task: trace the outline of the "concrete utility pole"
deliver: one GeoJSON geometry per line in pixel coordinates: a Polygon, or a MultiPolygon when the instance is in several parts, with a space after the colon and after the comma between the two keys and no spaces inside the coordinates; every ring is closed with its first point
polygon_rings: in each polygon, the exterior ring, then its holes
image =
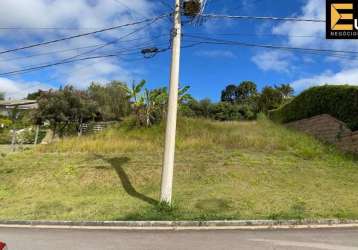
{"type": "Polygon", "coordinates": [[[174,20],[174,27],[172,33],[172,59],[170,75],[170,86],[168,108],[166,131],[165,142],[164,162],[163,166],[162,175],[161,196],[160,201],[171,205],[172,195],[173,178],[174,164],[175,152],[176,130],[177,116],[178,100],[179,78],[180,59],[181,37],[181,7],[180,0],[175,0],[175,12],[173,16],[174,20]]]}

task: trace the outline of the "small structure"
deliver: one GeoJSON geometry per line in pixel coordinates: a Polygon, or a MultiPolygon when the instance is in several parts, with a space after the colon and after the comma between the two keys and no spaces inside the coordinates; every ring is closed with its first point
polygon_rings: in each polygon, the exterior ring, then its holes
{"type": "MultiPolygon", "coordinates": [[[[16,120],[18,117],[19,112],[24,111],[37,109],[38,108],[38,104],[36,100],[10,100],[6,101],[0,101],[0,114],[2,114],[10,118],[14,124],[16,120]]],[[[12,132],[12,141],[11,143],[12,151],[15,151],[16,135],[16,131],[15,127],[13,127],[12,132]]],[[[38,137],[39,133],[39,125],[36,126],[35,144],[37,144],[38,137]]]]}
{"type": "Polygon", "coordinates": [[[8,115],[8,111],[16,109],[21,110],[31,110],[36,109],[38,108],[38,104],[36,100],[10,100],[6,101],[0,101],[0,112],[6,116],[8,115]]]}

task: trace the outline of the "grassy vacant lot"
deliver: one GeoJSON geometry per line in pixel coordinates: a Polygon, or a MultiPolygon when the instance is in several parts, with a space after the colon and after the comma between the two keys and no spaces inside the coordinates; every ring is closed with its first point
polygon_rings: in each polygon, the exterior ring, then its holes
{"type": "Polygon", "coordinates": [[[163,127],[159,126],[149,129],[131,129],[124,125],[94,136],[67,139],[50,146],[42,146],[22,152],[2,154],[0,158],[0,219],[103,220],[166,219],[245,219],[316,218],[358,218],[358,161],[351,156],[342,154],[330,147],[326,146],[307,136],[290,131],[263,118],[255,122],[242,122],[222,123],[203,120],[180,119],[179,125],[174,191],[175,207],[169,210],[156,205],[159,197],[163,141],[163,127]]]}
{"type": "Polygon", "coordinates": [[[3,154],[4,156],[11,151],[11,149],[9,145],[0,145],[0,154],[3,154]]]}

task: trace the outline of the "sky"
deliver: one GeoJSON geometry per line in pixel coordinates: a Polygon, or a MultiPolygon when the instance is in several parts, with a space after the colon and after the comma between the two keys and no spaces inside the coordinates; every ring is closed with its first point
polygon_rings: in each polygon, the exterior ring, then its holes
{"type": "MultiPolygon", "coordinates": [[[[119,80],[129,84],[145,79],[149,88],[168,86],[171,54],[169,48],[172,22],[167,16],[152,21],[56,43],[10,53],[1,54],[2,51],[93,31],[104,28],[131,23],[160,16],[172,11],[169,7],[173,5],[174,0],[78,0],[69,2],[68,0],[0,0],[0,92],[5,92],[8,99],[23,98],[29,93],[39,90],[55,89],[69,84],[83,90],[93,82],[105,84],[112,80],[119,80]],[[20,74],[5,75],[1,74],[30,67],[62,62],[71,58],[78,58],[117,54],[117,57],[101,58],[74,62],[20,74]],[[151,58],[145,58],[140,54],[141,49],[152,47],[164,50],[151,58]]],[[[184,18],[182,44],[180,80],[182,86],[187,85],[191,86],[190,94],[199,99],[210,98],[215,101],[219,101],[221,92],[228,84],[238,84],[243,81],[248,80],[255,82],[259,88],[287,83],[293,86],[297,94],[310,87],[325,84],[343,84],[358,85],[358,62],[354,55],[310,54],[297,51],[271,49],[254,47],[241,47],[236,45],[196,44],[200,39],[193,36],[228,40],[232,41],[280,46],[340,50],[358,51],[358,40],[325,40],[325,23],[319,23],[226,19],[219,19],[206,19],[199,23],[193,24],[184,18]]],[[[291,17],[319,19],[325,19],[325,0],[208,0],[206,14],[291,17]]]]}

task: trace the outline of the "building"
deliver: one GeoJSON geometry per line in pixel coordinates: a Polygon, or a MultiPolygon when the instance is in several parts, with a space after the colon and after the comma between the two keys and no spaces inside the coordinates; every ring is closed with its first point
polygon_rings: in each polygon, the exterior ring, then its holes
{"type": "Polygon", "coordinates": [[[21,110],[31,110],[36,109],[38,108],[38,104],[36,100],[9,100],[5,101],[0,101],[0,115],[4,116],[8,116],[10,111],[16,108],[16,109],[21,110]]]}

